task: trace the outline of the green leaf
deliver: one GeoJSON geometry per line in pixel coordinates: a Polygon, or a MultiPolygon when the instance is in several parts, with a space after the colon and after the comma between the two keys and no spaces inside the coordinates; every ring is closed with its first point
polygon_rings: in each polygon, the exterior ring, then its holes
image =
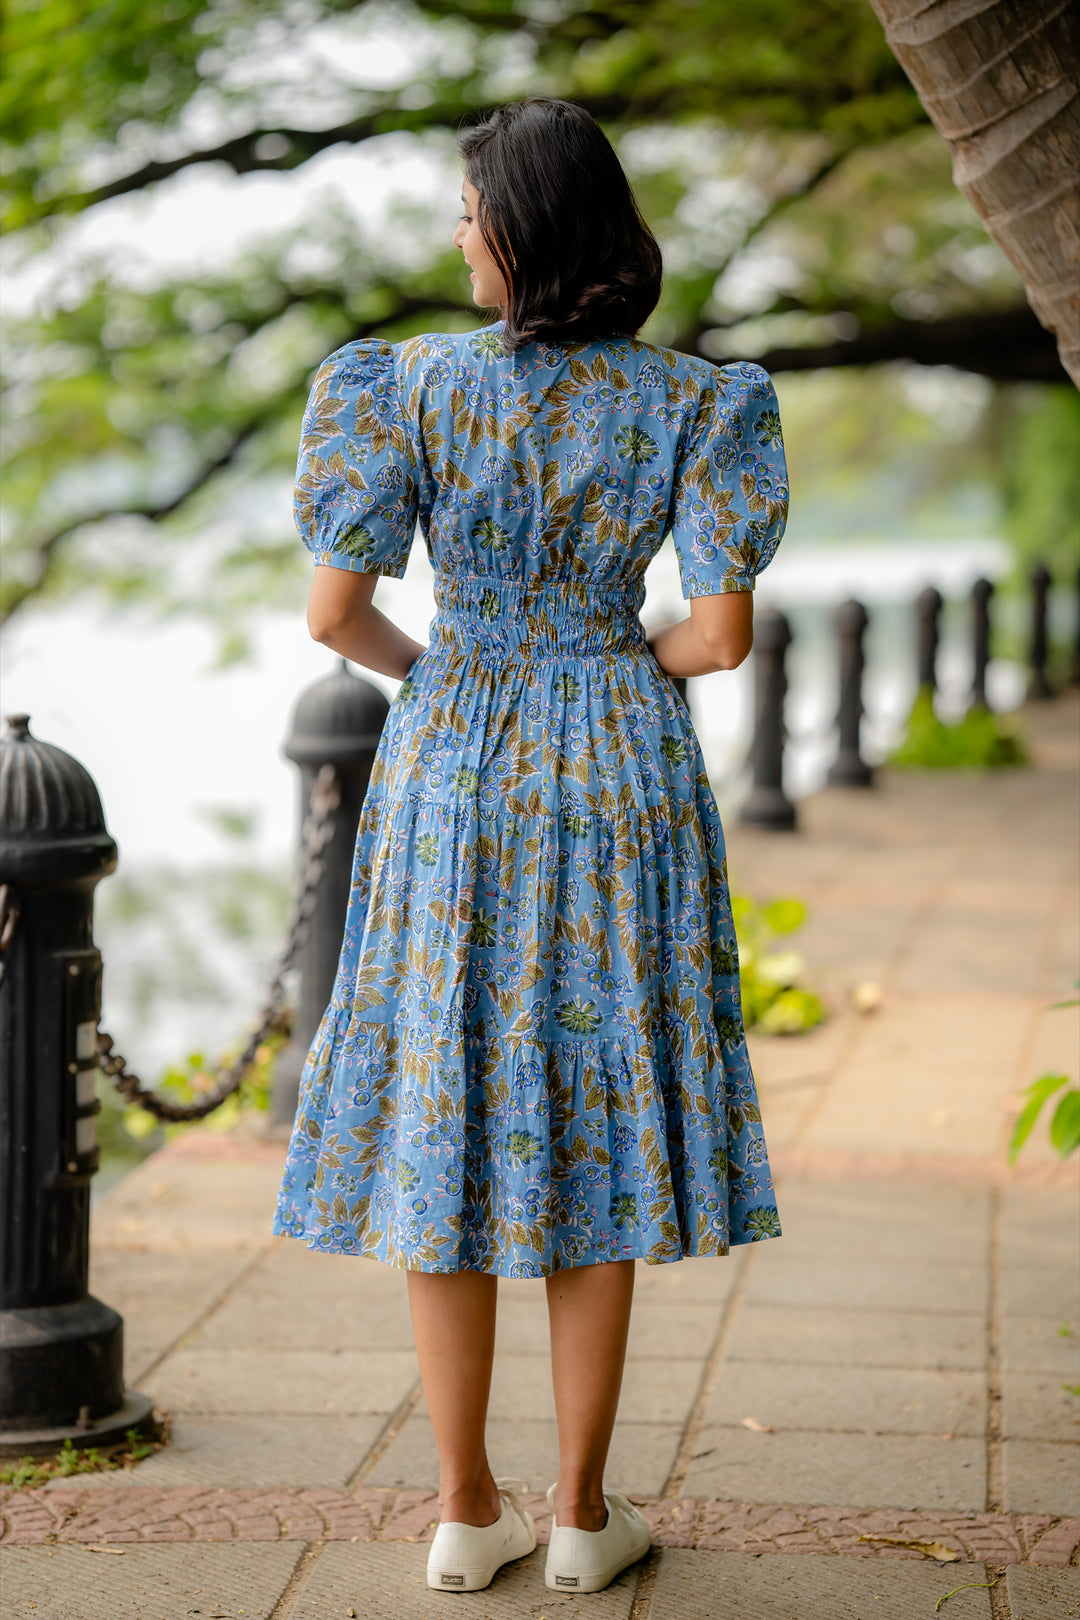
{"type": "Polygon", "coordinates": [[[1024,1093],[1029,1099],[1018,1117],[1008,1149],[1008,1164],[1013,1164],[1034,1126],[1041,1110],[1049,1097],[1063,1086],[1068,1084],[1068,1075],[1044,1075],[1031,1084],[1024,1093]]]}
{"type": "Polygon", "coordinates": [[[1080,1147],[1080,1090],[1073,1089],[1060,1099],[1054,1114],[1050,1129],[1051,1144],[1063,1159],[1080,1147]]]}
{"type": "Polygon", "coordinates": [[[778,934],[790,933],[802,926],[806,919],[807,909],[803,903],[794,899],[779,899],[763,907],[763,914],[766,922],[772,931],[778,934]]]}

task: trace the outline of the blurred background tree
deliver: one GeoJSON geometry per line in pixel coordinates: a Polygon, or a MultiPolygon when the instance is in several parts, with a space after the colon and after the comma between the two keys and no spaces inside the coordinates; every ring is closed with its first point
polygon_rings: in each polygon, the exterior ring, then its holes
{"type": "Polygon", "coordinates": [[[617,144],[666,253],[665,297],[644,336],[711,359],[755,358],[777,375],[806,372],[781,395],[805,514],[813,514],[823,465],[886,468],[872,485],[852,471],[853,505],[869,514],[867,533],[909,524],[929,492],[978,485],[989,519],[1006,521],[1022,549],[1051,533],[1063,558],[1075,543],[1067,451],[1080,441],[1080,407],[1018,279],[950,179],[948,150],[928,123],[866,0],[615,0],[599,6],[568,0],[365,0],[122,0],[86,11],[67,0],[10,0],[5,16],[4,209],[10,264],[5,335],[4,611],[86,590],[215,619],[225,659],[244,653],[244,617],[253,605],[297,605],[306,571],[289,524],[286,492],[312,367],[349,339],[477,325],[459,255],[450,246],[458,186],[455,128],[498,101],[529,93],[569,95],[595,112],[617,144]],[[934,394],[936,377],[970,382],[934,394]]]}

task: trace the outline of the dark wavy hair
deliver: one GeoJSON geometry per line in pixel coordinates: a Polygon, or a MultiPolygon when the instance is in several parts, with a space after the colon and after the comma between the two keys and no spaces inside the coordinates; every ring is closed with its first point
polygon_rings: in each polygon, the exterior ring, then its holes
{"type": "Polygon", "coordinates": [[[591,115],[573,102],[546,98],[529,98],[497,108],[483,123],[462,129],[458,138],[467,180],[479,193],[478,220],[483,237],[508,286],[504,341],[511,353],[532,341],[582,341],[618,333],[635,334],[659,301],[663,266],[659,246],[643,219],[615,150],[591,115]]]}

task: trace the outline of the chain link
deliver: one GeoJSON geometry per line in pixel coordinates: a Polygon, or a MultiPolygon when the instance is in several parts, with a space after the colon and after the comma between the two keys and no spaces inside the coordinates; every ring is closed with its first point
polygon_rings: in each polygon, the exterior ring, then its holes
{"type": "Polygon", "coordinates": [[[323,852],[334,835],[333,814],[341,802],[341,784],[333,765],[322,766],[313,784],[310,807],[301,834],[301,866],[297,899],[286,944],[271,983],[266,1007],[239,1060],[219,1073],[216,1086],[200,1101],[187,1105],[175,1103],[144,1085],[120,1054],[113,1054],[114,1039],[102,1030],[98,1032],[99,1069],[111,1079],[117,1091],[128,1103],[137,1105],[165,1123],[189,1122],[205,1118],[238,1090],[256,1062],[258,1050],[271,1034],[290,1032],[293,1014],[285,1005],[284,978],[307,938],[314,909],[316,890],[324,870],[323,852]]]}

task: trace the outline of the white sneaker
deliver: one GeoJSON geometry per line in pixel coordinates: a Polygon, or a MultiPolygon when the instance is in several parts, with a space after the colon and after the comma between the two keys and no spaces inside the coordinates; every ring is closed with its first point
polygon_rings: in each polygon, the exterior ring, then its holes
{"type": "Polygon", "coordinates": [[[623,1495],[605,1491],[604,1498],[608,1508],[608,1521],[600,1531],[590,1532],[571,1527],[559,1527],[554,1516],[554,1484],[546,1494],[553,1513],[544,1582],[549,1589],[565,1591],[594,1592],[603,1589],[623,1570],[644,1556],[651,1544],[651,1532],[643,1515],[623,1495]]]}
{"type": "Polygon", "coordinates": [[[427,1584],[431,1588],[447,1591],[474,1591],[486,1587],[503,1564],[531,1553],[537,1544],[534,1520],[518,1499],[514,1491],[527,1489],[525,1483],[517,1480],[495,1480],[502,1503],[501,1517],[489,1526],[474,1526],[459,1522],[440,1523],[430,1549],[427,1567],[427,1584]]]}

